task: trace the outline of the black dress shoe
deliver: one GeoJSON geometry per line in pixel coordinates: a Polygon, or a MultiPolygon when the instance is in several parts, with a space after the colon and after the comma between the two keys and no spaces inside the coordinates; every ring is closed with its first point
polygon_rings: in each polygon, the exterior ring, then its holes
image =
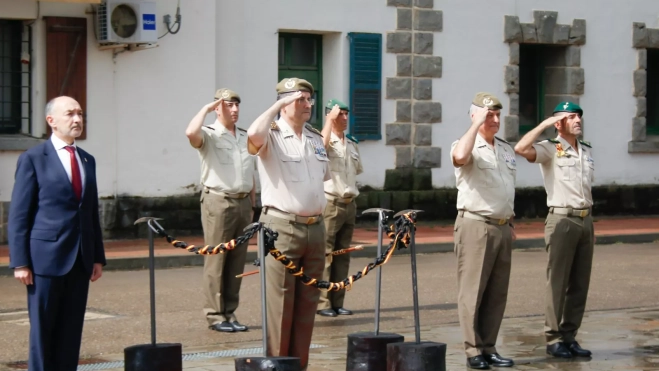
{"type": "Polygon", "coordinates": [[[591,357],[592,354],[591,351],[581,348],[582,347],[578,344],[579,343],[575,341],[571,343],[565,343],[566,346],[573,356],[578,357],[591,357]]]}
{"type": "Polygon", "coordinates": [[[212,330],[223,332],[234,332],[235,330],[233,326],[228,321],[224,321],[220,323],[216,323],[208,327],[212,330]]]}
{"type": "Polygon", "coordinates": [[[551,345],[547,345],[546,352],[548,355],[552,355],[553,357],[562,358],[572,358],[572,354],[570,351],[563,342],[559,342],[551,345]]]}
{"type": "Polygon", "coordinates": [[[352,311],[344,308],[342,307],[338,307],[340,308],[334,308],[335,312],[339,315],[352,315],[353,313],[352,311]]]}
{"type": "Polygon", "coordinates": [[[501,356],[497,353],[492,353],[494,354],[483,354],[483,357],[489,365],[497,367],[512,367],[514,364],[513,360],[508,358],[505,358],[501,356]]]}
{"type": "Polygon", "coordinates": [[[247,326],[245,326],[241,324],[237,321],[234,321],[230,323],[234,330],[237,331],[247,331],[247,326]]]}
{"type": "Polygon", "coordinates": [[[488,363],[482,355],[478,355],[480,356],[471,357],[467,358],[467,366],[472,369],[478,369],[485,370],[490,369],[490,368],[488,363]]]}
{"type": "Polygon", "coordinates": [[[317,311],[317,314],[328,317],[337,317],[337,313],[332,309],[325,309],[317,311]]]}

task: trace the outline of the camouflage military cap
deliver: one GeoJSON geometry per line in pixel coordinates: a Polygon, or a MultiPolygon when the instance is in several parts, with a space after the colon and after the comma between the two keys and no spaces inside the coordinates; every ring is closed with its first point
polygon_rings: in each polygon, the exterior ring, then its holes
{"type": "Polygon", "coordinates": [[[497,97],[490,93],[486,92],[478,92],[473,99],[472,104],[479,107],[486,107],[491,110],[501,110],[503,107],[500,101],[497,97]]]}
{"type": "Polygon", "coordinates": [[[277,84],[276,89],[277,93],[279,94],[291,92],[304,91],[308,92],[313,95],[314,89],[311,83],[306,80],[292,77],[294,78],[286,78],[282,80],[277,84]]]}
{"type": "Polygon", "coordinates": [[[214,97],[216,101],[217,100],[222,99],[226,101],[236,101],[240,103],[241,99],[239,95],[235,92],[229,89],[223,88],[217,90],[214,97]]]}

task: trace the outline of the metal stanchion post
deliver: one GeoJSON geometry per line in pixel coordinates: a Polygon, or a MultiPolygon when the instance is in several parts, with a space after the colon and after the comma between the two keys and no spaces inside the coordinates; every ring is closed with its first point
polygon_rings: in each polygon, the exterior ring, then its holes
{"type": "MultiPolygon", "coordinates": [[[[380,327],[381,271],[383,267],[379,266],[376,273],[375,320],[375,332],[360,332],[347,335],[348,339],[346,363],[346,371],[382,371],[386,366],[386,359],[387,345],[390,343],[401,342],[405,339],[402,335],[391,333],[380,333],[380,327]]],[[[361,214],[373,213],[378,212],[378,239],[377,254],[378,258],[382,253],[383,237],[383,224],[387,222],[387,212],[391,212],[391,210],[383,209],[367,209],[361,214]]]]}
{"type": "MultiPolygon", "coordinates": [[[[415,225],[413,224],[410,230],[410,241],[409,245],[411,258],[413,301],[415,336],[415,342],[404,342],[389,344],[387,347],[387,371],[446,371],[446,365],[445,361],[446,351],[446,344],[431,342],[421,342],[420,329],[417,272],[415,238],[415,225]]],[[[422,212],[422,210],[405,210],[396,214],[396,217],[408,217],[415,221],[418,212],[422,212]]]]}
{"type": "Polygon", "coordinates": [[[124,367],[125,371],[150,371],[154,370],[169,371],[182,371],[182,345],[179,343],[164,343],[158,344],[156,341],[156,320],[155,297],[155,265],[154,242],[154,233],[159,230],[163,230],[161,226],[157,223],[158,218],[148,217],[137,219],[136,224],[147,222],[148,229],[149,251],[149,275],[151,338],[151,343],[131,346],[124,349],[124,367]]]}
{"type": "Polygon", "coordinates": [[[260,266],[261,297],[262,323],[262,327],[263,337],[262,341],[263,351],[263,357],[267,357],[267,339],[268,335],[267,328],[266,285],[266,267],[265,260],[266,256],[265,251],[265,235],[263,230],[260,230],[258,237],[258,253],[262,260],[260,266]]]}

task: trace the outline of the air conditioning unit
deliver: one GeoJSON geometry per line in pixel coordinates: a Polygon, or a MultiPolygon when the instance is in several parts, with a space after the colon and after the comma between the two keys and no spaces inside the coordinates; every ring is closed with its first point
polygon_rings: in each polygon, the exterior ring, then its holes
{"type": "Polygon", "coordinates": [[[97,13],[97,35],[99,43],[147,44],[147,43],[156,43],[158,38],[156,28],[156,1],[131,0],[127,1],[115,0],[106,0],[99,5],[97,13]]]}

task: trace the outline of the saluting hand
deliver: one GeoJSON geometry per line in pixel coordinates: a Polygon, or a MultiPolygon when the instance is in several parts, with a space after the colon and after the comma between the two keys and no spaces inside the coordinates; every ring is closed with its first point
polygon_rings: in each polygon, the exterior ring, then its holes
{"type": "Polygon", "coordinates": [[[207,114],[213,111],[225,101],[223,99],[219,99],[210,103],[205,106],[207,114]]]}
{"type": "Polygon", "coordinates": [[[544,126],[546,128],[553,126],[558,122],[564,123],[563,122],[568,116],[567,112],[559,115],[550,117],[546,119],[542,122],[541,121],[540,126],[544,126]]]}
{"type": "Polygon", "coordinates": [[[340,109],[338,105],[334,105],[334,106],[328,114],[327,114],[325,123],[327,124],[325,125],[333,125],[336,121],[341,110],[340,109]]]}
{"type": "Polygon", "coordinates": [[[490,110],[486,107],[479,107],[475,112],[473,115],[472,120],[472,125],[475,125],[480,127],[485,121],[490,110]]]}
{"type": "Polygon", "coordinates": [[[297,100],[303,97],[303,93],[300,91],[298,91],[293,94],[286,96],[278,101],[280,109],[293,103],[297,100]]]}

